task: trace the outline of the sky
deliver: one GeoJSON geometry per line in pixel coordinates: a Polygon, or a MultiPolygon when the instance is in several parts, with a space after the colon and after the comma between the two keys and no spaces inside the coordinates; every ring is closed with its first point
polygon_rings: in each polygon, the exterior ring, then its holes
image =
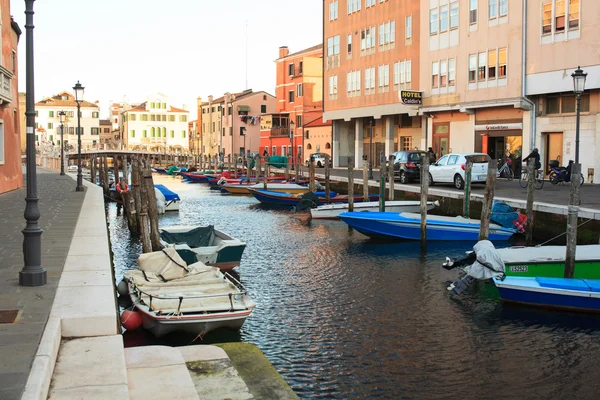
{"type": "MultiPolygon", "coordinates": [[[[35,97],[36,102],[65,90],[70,90],[78,80],[85,88],[84,99],[91,102],[100,101],[101,117],[107,119],[110,102],[144,102],[148,96],[158,93],[167,95],[172,105],[178,107],[186,106],[192,119],[196,118],[196,99],[201,96],[205,102],[209,94],[219,98],[226,92],[237,92],[248,88],[275,94],[275,61],[280,46],[287,46],[294,52],[322,43],[322,0],[36,0],[34,4],[34,27],[35,97]],[[248,85],[246,88],[246,48],[248,55],[248,85]]],[[[11,13],[23,32],[19,45],[19,91],[26,92],[26,57],[25,0],[11,0],[11,13]]]]}

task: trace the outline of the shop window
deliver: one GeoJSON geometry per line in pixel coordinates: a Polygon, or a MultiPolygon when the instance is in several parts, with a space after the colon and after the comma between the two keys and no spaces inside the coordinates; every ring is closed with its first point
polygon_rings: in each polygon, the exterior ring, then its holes
{"type": "Polygon", "coordinates": [[[560,112],[560,97],[558,96],[549,96],[547,97],[546,106],[546,114],[559,114],[560,112]]]}
{"type": "Polygon", "coordinates": [[[576,111],[576,99],[575,95],[571,95],[569,96],[565,96],[561,97],[561,113],[575,113],[576,111]]]}

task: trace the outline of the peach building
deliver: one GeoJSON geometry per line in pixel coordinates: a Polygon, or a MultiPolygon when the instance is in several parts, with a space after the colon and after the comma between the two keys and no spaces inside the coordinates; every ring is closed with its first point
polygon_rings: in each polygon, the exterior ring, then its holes
{"type": "Polygon", "coordinates": [[[323,144],[322,152],[331,153],[331,122],[322,122],[323,90],[323,69],[322,62],[324,45],[320,44],[291,54],[287,46],[279,47],[279,58],[275,61],[277,66],[276,85],[276,108],[275,113],[262,116],[261,126],[260,153],[267,151],[269,155],[290,156],[294,159],[294,163],[304,159],[314,152],[316,135],[310,138],[310,132],[307,128],[307,124],[321,121],[319,128],[327,137],[327,142],[323,144]]]}
{"type": "Polygon", "coordinates": [[[349,157],[353,157],[355,167],[361,166],[363,155],[371,157],[374,167],[379,165],[381,152],[389,156],[393,151],[423,146],[421,139],[421,119],[418,115],[421,96],[419,92],[421,71],[419,56],[420,50],[420,1],[356,0],[325,0],[324,5],[324,38],[325,52],[323,60],[324,70],[324,121],[333,121],[333,167],[347,166],[349,157]],[[400,100],[402,92],[405,100],[400,100]]]}

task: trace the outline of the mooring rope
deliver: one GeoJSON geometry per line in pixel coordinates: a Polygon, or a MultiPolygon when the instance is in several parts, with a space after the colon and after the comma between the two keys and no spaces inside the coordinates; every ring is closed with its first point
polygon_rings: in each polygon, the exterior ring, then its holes
{"type": "MultiPolygon", "coordinates": [[[[545,245],[546,244],[564,235],[566,235],[567,232],[566,231],[562,233],[549,240],[538,245],[536,247],[545,245]]],[[[594,219],[587,219],[589,220],[585,221],[577,226],[577,228],[578,228],[587,223],[593,220],[594,219]]]]}

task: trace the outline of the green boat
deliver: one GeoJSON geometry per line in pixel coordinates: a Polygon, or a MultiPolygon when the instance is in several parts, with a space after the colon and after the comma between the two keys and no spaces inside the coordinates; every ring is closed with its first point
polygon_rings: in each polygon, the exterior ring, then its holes
{"type": "MultiPolygon", "coordinates": [[[[503,260],[506,266],[505,273],[508,276],[525,277],[555,277],[560,278],[564,277],[564,273],[566,252],[566,246],[542,246],[538,247],[514,247],[497,249],[503,260]]],[[[578,245],[576,249],[576,257],[574,274],[574,278],[595,279],[600,279],[600,245],[578,245]]]]}

